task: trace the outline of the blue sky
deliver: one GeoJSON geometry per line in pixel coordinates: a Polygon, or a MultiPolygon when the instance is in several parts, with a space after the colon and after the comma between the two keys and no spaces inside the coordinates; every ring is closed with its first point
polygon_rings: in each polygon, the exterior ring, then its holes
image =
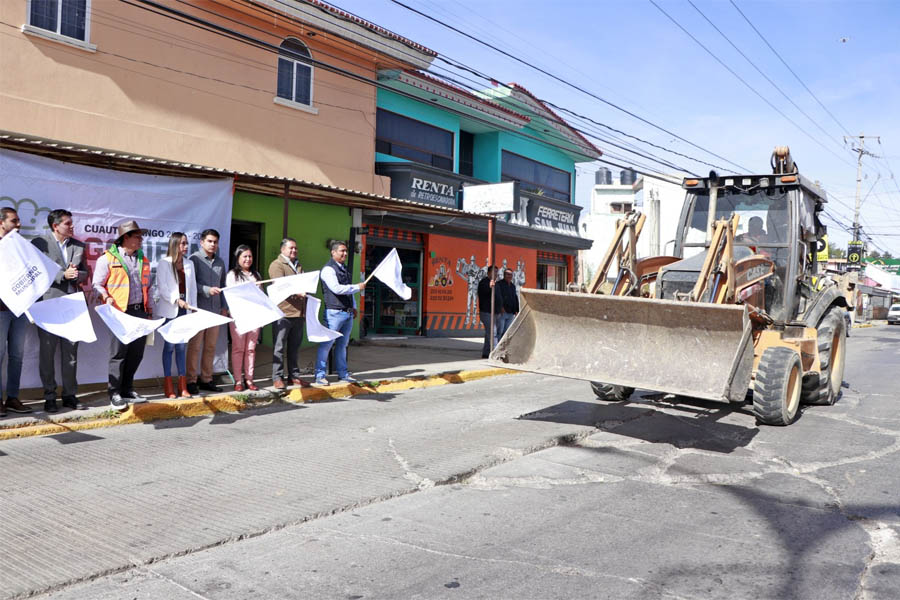
{"type": "MultiPolygon", "coordinates": [[[[774,145],[788,145],[803,174],[823,184],[831,199],[828,211],[846,226],[852,222],[856,182],[856,156],[841,138],[848,133],[882,137],[866,141],[866,147],[881,158],[864,157],[861,221],[878,248],[900,255],[900,2],[894,0],[848,1],[733,1],[836,120],[817,103],[743,18],[729,0],[692,0],[700,12],[687,0],[654,0],[670,15],[781,112],[783,116],[748,89],[648,0],[547,1],[525,0],[402,0],[405,4],[437,18],[587,90],[753,172],[769,172],[768,160],[774,145]],[[728,43],[702,16],[701,12],[810,118],[799,111],[728,43]]],[[[737,168],[534,70],[386,0],[336,0],[332,4],[400,34],[503,82],[519,82],[539,97],[650,142],[723,167],[737,168]]],[[[711,167],[637,143],[640,148],[696,173],[706,174],[711,167]]],[[[616,163],[626,162],[622,151],[599,140],[595,142],[616,163]]],[[[850,236],[828,220],[831,241],[844,246],[850,236]]],[[[636,142],[593,125],[577,124],[616,141],[636,142]]],[[[448,74],[446,63],[434,61],[435,74],[448,74]]],[[[593,166],[581,170],[583,177],[592,179],[593,166]]],[[[484,87],[457,74],[463,84],[484,87]]]]}

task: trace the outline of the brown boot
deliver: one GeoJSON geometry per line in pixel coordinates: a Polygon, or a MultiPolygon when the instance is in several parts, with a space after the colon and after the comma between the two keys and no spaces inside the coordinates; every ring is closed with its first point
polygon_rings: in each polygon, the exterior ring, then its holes
{"type": "Polygon", "coordinates": [[[179,386],[180,394],[182,398],[191,398],[192,396],[190,392],[188,391],[187,380],[186,376],[179,376],[179,386]]]}
{"type": "Polygon", "coordinates": [[[164,379],[164,394],[166,398],[172,399],[176,398],[176,396],[173,385],[172,377],[167,375],[164,379]]]}

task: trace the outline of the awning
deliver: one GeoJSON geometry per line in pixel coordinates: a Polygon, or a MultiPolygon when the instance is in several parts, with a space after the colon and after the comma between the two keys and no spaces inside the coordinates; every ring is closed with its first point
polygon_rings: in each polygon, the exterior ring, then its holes
{"type": "Polygon", "coordinates": [[[236,190],[319,203],[374,210],[387,210],[397,213],[440,216],[472,219],[482,221],[489,220],[489,216],[436,205],[389,197],[296,179],[235,171],[80,145],[4,131],[0,131],[0,148],[29,153],[83,165],[138,173],[186,177],[233,178],[236,190]]]}

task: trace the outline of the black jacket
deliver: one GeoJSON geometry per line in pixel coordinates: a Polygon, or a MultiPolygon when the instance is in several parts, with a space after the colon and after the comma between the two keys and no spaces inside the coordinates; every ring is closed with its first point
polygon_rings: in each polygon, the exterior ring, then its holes
{"type": "Polygon", "coordinates": [[[495,285],[496,289],[498,289],[501,298],[504,311],[508,314],[517,314],[519,311],[519,303],[517,291],[515,285],[504,280],[500,280],[495,285]]]}
{"type": "MultiPolygon", "coordinates": [[[[490,312],[491,294],[490,277],[486,276],[479,282],[478,289],[479,312],[490,312]]],[[[502,307],[502,298],[497,287],[493,287],[495,299],[495,313],[500,315],[502,307]]]]}

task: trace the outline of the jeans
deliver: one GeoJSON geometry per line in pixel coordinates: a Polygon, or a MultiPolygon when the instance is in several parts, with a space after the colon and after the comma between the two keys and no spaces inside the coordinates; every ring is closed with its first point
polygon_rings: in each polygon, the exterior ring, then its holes
{"type": "MultiPolygon", "coordinates": [[[[164,341],[162,353],[162,359],[164,376],[169,378],[172,374],[171,369],[173,351],[175,355],[176,367],[179,375],[183,376],[186,375],[186,355],[187,343],[175,344],[164,341]]],[[[186,312],[186,309],[179,309],[177,317],[183,316],[186,312]]],[[[171,322],[174,318],[168,318],[165,323],[171,322]]]]}
{"type": "Polygon", "coordinates": [[[503,313],[496,316],[497,326],[497,335],[498,341],[502,338],[513,321],[515,317],[515,315],[511,313],[503,313]]]}
{"type": "Polygon", "coordinates": [[[344,379],[349,375],[346,356],[346,351],[353,325],[353,317],[352,313],[340,310],[326,309],[325,315],[327,328],[339,332],[343,335],[335,340],[320,343],[317,350],[317,357],[315,371],[315,379],[322,379],[326,377],[327,369],[327,359],[330,349],[334,344],[334,359],[336,369],[340,378],[344,379]]]}
{"type": "MultiPolygon", "coordinates": [[[[484,341],[482,353],[482,358],[487,358],[491,350],[489,334],[490,328],[491,312],[480,312],[479,316],[484,329],[484,341]]],[[[502,314],[496,313],[494,321],[494,346],[498,340],[498,333],[502,314]]]]}
{"type": "MultiPolygon", "coordinates": [[[[18,398],[24,350],[25,337],[27,329],[28,321],[24,313],[17,318],[11,310],[1,310],[0,315],[0,367],[6,354],[8,355],[7,374],[5,390],[7,398],[18,398]]],[[[0,393],[2,393],[3,385],[2,371],[0,371],[0,393]]]]}

